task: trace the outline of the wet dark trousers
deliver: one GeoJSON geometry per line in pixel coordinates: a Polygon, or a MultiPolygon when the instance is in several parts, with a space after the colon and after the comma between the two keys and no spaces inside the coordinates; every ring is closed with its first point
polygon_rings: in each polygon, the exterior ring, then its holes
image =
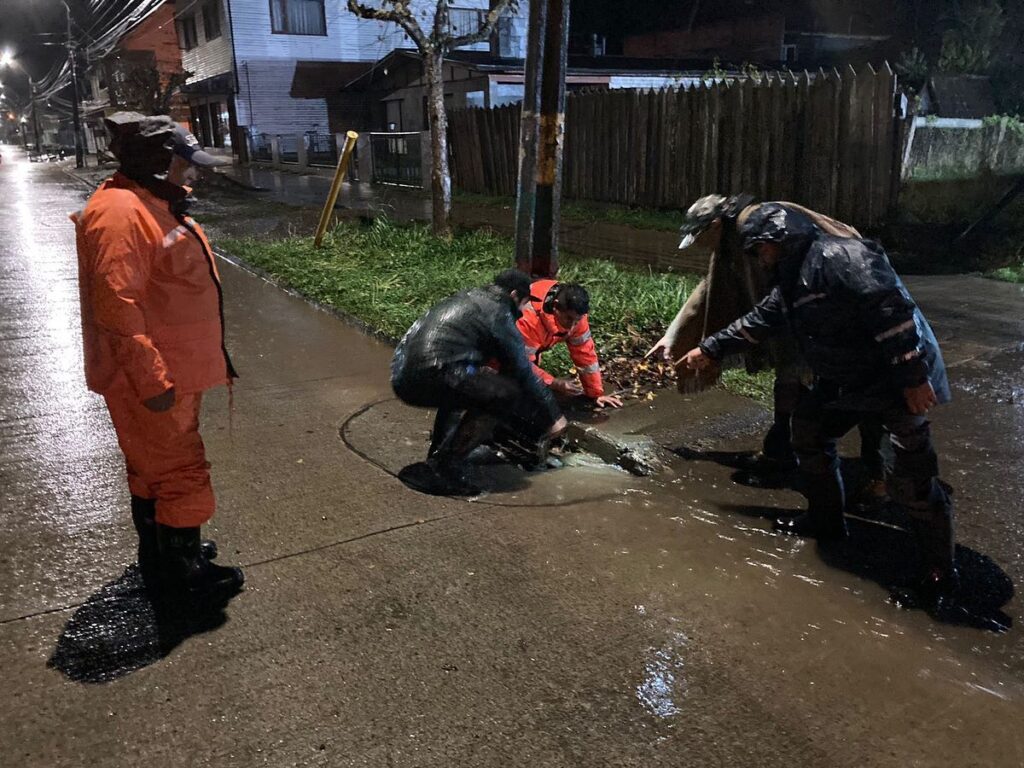
{"type": "Polygon", "coordinates": [[[517,381],[489,370],[470,366],[460,366],[400,382],[395,391],[401,399],[416,405],[437,408],[428,456],[440,463],[459,463],[478,445],[486,439],[497,423],[505,424],[535,440],[548,428],[544,413],[525,393],[517,381]],[[410,392],[409,399],[403,395],[410,392]]]}
{"type": "Polygon", "coordinates": [[[837,450],[837,441],[867,417],[889,431],[895,459],[889,486],[890,497],[906,512],[919,547],[925,571],[949,572],[953,568],[954,545],[954,519],[952,502],[939,480],[938,459],[932,442],[929,422],[925,416],[915,416],[899,405],[876,413],[830,408],[820,391],[812,390],[799,404],[793,418],[793,445],[799,459],[802,489],[808,500],[808,513],[827,523],[844,514],[846,502],[837,450]]]}
{"type": "MultiPolygon", "coordinates": [[[[800,380],[780,373],[775,379],[773,389],[774,420],[763,441],[762,452],[768,458],[785,462],[795,458],[792,436],[792,418],[800,402],[810,391],[800,380]]],[[[883,479],[885,475],[881,443],[885,436],[885,429],[880,418],[873,414],[861,414],[857,425],[861,436],[860,456],[866,478],[883,479]]]]}

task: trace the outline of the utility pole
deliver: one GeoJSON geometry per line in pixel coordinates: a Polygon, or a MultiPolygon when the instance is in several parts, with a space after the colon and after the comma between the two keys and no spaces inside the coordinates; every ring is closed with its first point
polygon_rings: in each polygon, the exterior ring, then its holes
{"type": "Polygon", "coordinates": [[[565,87],[569,23],[569,0],[530,0],[527,52],[520,138],[520,162],[516,214],[516,263],[520,270],[537,277],[556,277],[558,269],[558,249],[564,137],[565,87]]]}
{"type": "Polygon", "coordinates": [[[35,149],[36,156],[41,154],[40,132],[39,128],[37,103],[36,96],[35,84],[29,76],[30,96],[31,100],[35,149]]]}
{"type": "Polygon", "coordinates": [[[66,11],[67,21],[67,42],[72,84],[73,125],[75,141],[76,168],[83,168],[85,164],[82,137],[80,111],[80,104],[79,85],[77,73],[77,53],[72,38],[72,18],[70,8],[67,2],[63,2],[66,11]]]}

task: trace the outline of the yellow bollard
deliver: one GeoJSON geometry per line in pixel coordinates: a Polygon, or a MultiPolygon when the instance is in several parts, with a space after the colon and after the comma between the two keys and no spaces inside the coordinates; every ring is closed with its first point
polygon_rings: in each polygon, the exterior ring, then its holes
{"type": "Polygon", "coordinates": [[[350,130],[346,134],[346,141],[336,169],[329,195],[322,212],[316,232],[314,242],[316,248],[320,247],[338,196],[345,173],[358,138],[358,133],[350,130]]]}

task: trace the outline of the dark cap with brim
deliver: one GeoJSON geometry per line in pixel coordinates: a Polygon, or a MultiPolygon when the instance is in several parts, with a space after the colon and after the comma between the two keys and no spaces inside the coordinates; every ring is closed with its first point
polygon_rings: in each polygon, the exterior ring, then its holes
{"type": "Polygon", "coordinates": [[[139,124],[138,134],[144,138],[156,137],[166,135],[164,146],[190,163],[199,167],[207,168],[230,164],[230,160],[219,158],[203,150],[195,136],[165,114],[157,116],[144,117],[139,124]]]}
{"type": "Polygon", "coordinates": [[[683,250],[692,245],[700,235],[718,219],[736,217],[743,208],[751,203],[754,199],[751,195],[742,194],[729,197],[715,194],[705,196],[697,200],[686,212],[683,223],[679,230],[681,239],[679,249],[683,250]]]}

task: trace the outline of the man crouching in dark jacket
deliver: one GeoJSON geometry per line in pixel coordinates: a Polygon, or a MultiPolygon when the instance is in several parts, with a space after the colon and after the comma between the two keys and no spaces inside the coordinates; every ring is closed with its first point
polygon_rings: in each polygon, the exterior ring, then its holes
{"type": "Polygon", "coordinates": [[[801,401],[793,418],[793,443],[799,462],[808,512],[776,525],[779,531],[822,539],[846,537],[845,499],[836,448],[837,441],[867,416],[877,416],[891,433],[895,462],[889,486],[891,498],[905,510],[919,545],[923,575],[915,590],[923,604],[935,607],[957,587],[952,503],[939,477],[938,463],[926,414],[932,406],[951,400],[944,363],[934,334],[878,244],[864,239],[828,237],[804,217],[795,216],[781,205],[766,204],[751,214],[741,227],[745,252],[756,256],[775,275],[773,291],[745,316],[704,340],[684,358],[689,367],[700,370],[711,361],[748,350],[784,328],[791,328],[815,376],[813,391],[801,401]]]}
{"type": "Polygon", "coordinates": [[[441,301],[413,324],[397,347],[392,363],[392,386],[397,396],[408,405],[438,408],[427,464],[434,477],[418,485],[428,492],[472,496],[480,491],[465,480],[461,471],[468,454],[488,437],[495,424],[501,422],[535,443],[563,432],[567,424],[550,392],[533,371],[515,322],[530,299],[530,278],[514,269],[499,274],[491,285],[467,290],[441,301]],[[486,366],[489,361],[499,362],[501,374],[486,366]]]}

